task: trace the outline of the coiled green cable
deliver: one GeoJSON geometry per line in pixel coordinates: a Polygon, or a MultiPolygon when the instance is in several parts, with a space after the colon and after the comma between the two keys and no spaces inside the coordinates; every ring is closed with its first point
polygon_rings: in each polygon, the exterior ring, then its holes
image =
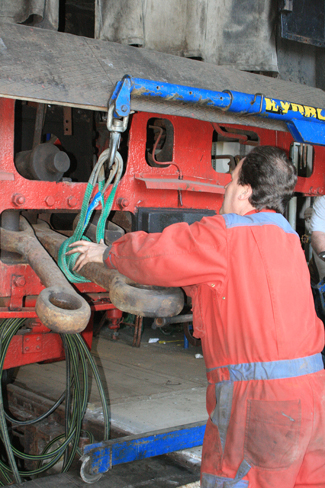
{"type": "MultiPolygon", "coordinates": [[[[16,483],[22,483],[22,478],[40,475],[56,464],[64,456],[62,472],[66,472],[70,467],[76,454],[81,454],[78,446],[81,433],[82,420],[86,411],[89,391],[88,366],[91,370],[99,391],[103,409],[104,425],[104,440],[109,439],[109,416],[108,407],[104,391],[96,364],[88,348],[81,335],[61,335],[64,344],[66,359],[66,391],[48,412],[35,419],[26,421],[19,421],[6,414],[4,408],[2,390],[0,392],[0,438],[4,445],[7,455],[7,463],[0,459],[0,471],[6,484],[11,483],[13,478],[16,483]],[[31,455],[20,451],[11,445],[7,420],[13,425],[29,425],[34,424],[47,417],[54,411],[54,407],[60,405],[65,398],[65,431],[50,442],[41,454],[31,455]],[[18,459],[38,462],[36,469],[28,471],[18,469],[17,464],[18,459]],[[52,451],[49,450],[57,443],[61,444],[52,451]]],[[[11,340],[24,323],[25,319],[6,319],[0,325],[0,380],[2,376],[5,357],[11,340]]],[[[92,443],[93,440],[91,434],[87,433],[92,443]]],[[[1,480],[0,485],[4,486],[1,480]]]]}

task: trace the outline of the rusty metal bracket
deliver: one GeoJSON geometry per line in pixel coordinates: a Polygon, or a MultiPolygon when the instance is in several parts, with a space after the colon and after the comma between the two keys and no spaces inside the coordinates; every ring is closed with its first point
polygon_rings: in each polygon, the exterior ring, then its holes
{"type": "Polygon", "coordinates": [[[64,119],[63,123],[64,131],[64,135],[72,135],[72,109],[73,108],[64,106],[63,109],[63,115],[64,119]]]}

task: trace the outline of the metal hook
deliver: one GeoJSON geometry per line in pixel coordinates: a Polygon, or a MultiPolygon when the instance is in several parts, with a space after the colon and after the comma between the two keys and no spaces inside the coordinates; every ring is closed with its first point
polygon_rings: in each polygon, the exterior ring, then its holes
{"type": "Polygon", "coordinates": [[[129,116],[128,115],[124,117],[121,119],[114,117],[115,104],[113,103],[109,106],[108,110],[107,121],[107,128],[109,132],[123,132],[126,130],[128,123],[129,116]]]}

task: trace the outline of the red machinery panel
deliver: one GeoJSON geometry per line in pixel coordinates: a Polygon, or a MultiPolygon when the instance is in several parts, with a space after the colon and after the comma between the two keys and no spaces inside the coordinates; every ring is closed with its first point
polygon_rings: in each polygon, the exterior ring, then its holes
{"type": "MultiPolygon", "coordinates": [[[[211,151],[214,128],[211,123],[174,116],[166,116],[144,113],[136,113],[132,118],[128,144],[128,155],[125,172],[118,187],[113,210],[135,213],[140,207],[157,208],[219,210],[223,198],[224,186],[230,179],[229,173],[217,173],[211,166],[211,151]],[[172,161],[165,161],[161,167],[154,167],[147,162],[146,154],[147,150],[148,124],[151,119],[167,119],[173,127],[172,161]]],[[[86,183],[64,181],[60,182],[37,181],[27,180],[16,171],[14,160],[14,135],[15,101],[7,99],[0,99],[0,178],[1,182],[0,205],[0,212],[10,209],[21,210],[36,210],[40,212],[77,211],[81,209],[86,183]]],[[[36,297],[44,287],[35,273],[27,264],[6,264],[0,260],[0,318],[13,317],[24,317],[32,319],[24,334],[15,336],[9,349],[5,364],[6,368],[39,361],[59,359],[63,356],[62,344],[59,336],[46,329],[37,319],[34,308],[36,297]]],[[[325,191],[322,165],[325,155],[325,148],[319,146],[314,148],[313,174],[308,178],[299,177],[296,190],[306,195],[323,195],[325,191]]],[[[261,145],[276,145],[288,151],[293,141],[289,133],[273,131],[257,128],[230,125],[225,128],[231,132],[232,130],[253,131],[261,145]]],[[[114,309],[105,290],[92,283],[76,284],[75,288],[87,298],[93,310],[110,310],[114,309]]],[[[87,343],[91,348],[92,328],[91,322],[84,333],[87,343]]]]}

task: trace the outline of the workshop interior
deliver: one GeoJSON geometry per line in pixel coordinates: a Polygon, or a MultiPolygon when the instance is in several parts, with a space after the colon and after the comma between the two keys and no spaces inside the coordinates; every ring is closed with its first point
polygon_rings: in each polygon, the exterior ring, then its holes
{"type": "Polygon", "coordinates": [[[182,338],[181,349],[200,352],[200,340],[194,337],[191,302],[182,289],[139,285],[119,273],[92,262],[77,273],[73,270],[75,258],[66,256],[69,244],[79,240],[102,241],[108,246],[131,231],[160,232],[176,222],[192,223],[219,213],[226,186],[237,163],[256,146],[270,145],[284,148],[296,166],[298,181],[285,217],[298,234],[308,263],[312,256],[307,214],[317,197],[324,195],[325,128],[324,25],[324,2],[314,1],[308,8],[302,0],[265,1],[257,14],[250,15],[256,2],[231,0],[218,17],[221,1],[165,1],[159,6],[153,0],[117,2],[109,0],[43,0],[23,2],[6,0],[0,8],[0,233],[0,329],[2,389],[0,393],[0,485],[4,486],[68,472],[81,458],[80,476],[83,483],[96,483],[117,465],[202,445],[205,423],[201,420],[172,428],[114,438],[110,434],[110,405],[92,350],[93,339],[108,330],[112,347],[117,346],[120,331],[129,330],[133,347],[141,357],[141,339],[145,330],[173,334],[176,329],[182,338]],[[15,388],[14,378],[19,368],[34,364],[60,363],[65,364],[66,389],[53,405],[47,398],[35,417],[28,410],[33,398],[15,388]],[[100,428],[84,428],[90,385],[97,387],[102,409],[100,428]],[[45,436],[37,426],[55,414],[57,431],[45,436]],[[245,45],[240,41],[247,32],[245,45]]]}

